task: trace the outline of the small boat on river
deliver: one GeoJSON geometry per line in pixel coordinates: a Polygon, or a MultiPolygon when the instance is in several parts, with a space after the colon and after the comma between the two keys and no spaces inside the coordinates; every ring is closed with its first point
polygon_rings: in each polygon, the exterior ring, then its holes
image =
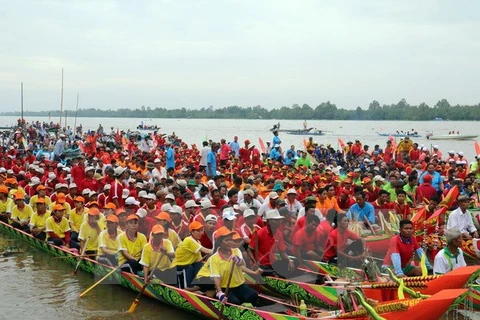
{"type": "Polygon", "coordinates": [[[426,138],[430,140],[470,140],[474,139],[478,137],[478,135],[466,135],[458,133],[447,134],[439,135],[435,135],[432,133],[430,133],[426,135],[426,138]]]}
{"type": "Polygon", "coordinates": [[[379,135],[382,136],[390,137],[388,136],[397,137],[408,137],[417,138],[422,137],[420,134],[416,133],[389,133],[375,132],[379,135]]]}

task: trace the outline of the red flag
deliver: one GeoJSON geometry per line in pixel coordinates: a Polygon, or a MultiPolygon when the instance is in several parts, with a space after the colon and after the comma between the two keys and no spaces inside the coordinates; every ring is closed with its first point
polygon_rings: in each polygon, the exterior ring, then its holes
{"type": "Polygon", "coordinates": [[[422,207],[413,217],[411,220],[414,227],[414,230],[418,231],[423,230],[424,226],[423,225],[424,220],[425,222],[426,212],[426,208],[424,207],[422,207]]]}
{"type": "Polygon", "coordinates": [[[345,148],[345,144],[341,138],[338,138],[338,143],[342,149],[343,151],[345,148]]]}
{"type": "Polygon", "coordinates": [[[452,187],[444,198],[439,205],[440,206],[450,208],[454,204],[457,199],[459,195],[459,190],[457,186],[453,186],[455,187],[452,187]]]}
{"type": "Polygon", "coordinates": [[[475,151],[478,156],[480,153],[480,144],[476,141],[475,140],[474,145],[475,151]]]}
{"type": "Polygon", "coordinates": [[[259,137],[259,145],[262,152],[263,153],[267,152],[266,151],[266,147],[262,138],[259,137]]]}

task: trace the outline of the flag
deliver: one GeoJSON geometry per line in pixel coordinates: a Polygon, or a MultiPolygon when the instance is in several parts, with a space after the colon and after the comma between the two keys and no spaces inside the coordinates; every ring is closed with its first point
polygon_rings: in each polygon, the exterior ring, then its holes
{"type": "Polygon", "coordinates": [[[450,208],[454,204],[457,199],[459,195],[459,190],[457,186],[453,186],[455,187],[452,187],[444,198],[440,203],[439,206],[450,208]]]}
{"type": "Polygon", "coordinates": [[[340,146],[343,151],[345,148],[345,144],[341,138],[338,138],[338,143],[340,146]]]}
{"type": "Polygon", "coordinates": [[[413,216],[411,220],[414,227],[414,229],[416,232],[423,231],[424,226],[423,224],[425,220],[426,214],[426,209],[427,208],[423,207],[421,209],[417,211],[417,213],[413,216]]]}
{"type": "Polygon", "coordinates": [[[266,153],[266,147],[262,138],[259,137],[258,139],[259,141],[259,145],[262,152],[262,153],[266,153]]]}

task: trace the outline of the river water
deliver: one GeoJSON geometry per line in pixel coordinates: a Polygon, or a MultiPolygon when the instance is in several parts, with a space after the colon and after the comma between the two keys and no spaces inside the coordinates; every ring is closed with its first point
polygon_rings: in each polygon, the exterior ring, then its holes
{"type": "MultiPolygon", "coordinates": [[[[433,145],[438,145],[445,156],[448,150],[462,151],[470,162],[474,160],[475,152],[472,140],[460,141],[447,140],[433,141],[429,140],[424,136],[428,131],[438,135],[447,134],[450,130],[459,131],[463,134],[470,134],[479,135],[478,122],[472,121],[361,121],[307,120],[308,127],[312,127],[326,131],[326,135],[313,137],[320,144],[331,144],[334,148],[338,147],[337,141],[339,137],[346,143],[350,140],[360,139],[364,145],[368,144],[372,151],[375,144],[379,144],[381,148],[385,147],[388,138],[380,136],[375,132],[394,133],[398,131],[408,131],[413,129],[423,136],[412,140],[419,144],[423,144],[429,148],[433,145]]],[[[97,129],[99,124],[103,125],[105,132],[111,128],[123,130],[135,129],[142,121],[146,124],[161,126],[161,132],[170,134],[174,132],[187,143],[196,143],[198,147],[205,138],[217,141],[224,137],[227,141],[233,141],[233,136],[237,135],[242,146],[245,139],[249,139],[253,144],[258,145],[258,138],[262,138],[266,142],[272,140],[272,134],[267,130],[280,121],[281,129],[303,129],[303,120],[266,120],[258,119],[254,120],[232,119],[175,119],[87,118],[77,118],[76,122],[77,126],[81,124],[85,130],[92,129],[97,129]]],[[[280,133],[283,148],[294,144],[297,148],[303,148],[302,142],[308,135],[303,136],[280,133]]],[[[18,117],[0,117],[0,126],[11,125],[17,121],[18,117]]],[[[60,118],[36,117],[24,117],[28,121],[51,121],[58,122],[60,118]]],[[[67,125],[73,127],[75,122],[75,118],[66,118],[67,125]]],[[[65,125],[65,118],[61,121],[65,125]]]]}
{"type": "Polygon", "coordinates": [[[133,316],[125,312],[136,297],[134,292],[114,284],[100,285],[80,299],[78,295],[95,282],[94,276],[80,270],[76,276],[73,275],[73,266],[61,259],[54,259],[47,253],[31,248],[21,240],[10,238],[0,232],[0,249],[13,243],[25,252],[6,257],[0,256],[0,282],[2,286],[0,297],[0,319],[19,319],[28,320],[59,319],[120,320],[143,319],[175,319],[179,320],[199,318],[189,314],[172,308],[145,297],[141,299],[133,316]]]}

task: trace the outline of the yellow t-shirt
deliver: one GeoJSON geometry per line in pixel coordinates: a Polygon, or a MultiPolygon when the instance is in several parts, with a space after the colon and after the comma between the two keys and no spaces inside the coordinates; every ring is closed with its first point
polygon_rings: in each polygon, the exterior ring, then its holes
{"type": "Polygon", "coordinates": [[[15,205],[13,200],[9,198],[7,198],[5,202],[0,201],[0,213],[11,212],[14,205],[15,205]]]}
{"type": "Polygon", "coordinates": [[[80,226],[87,220],[84,220],[84,218],[86,210],[84,209],[82,213],[78,214],[77,211],[76,207],[75,209],[72,210],[70,214],[69,219],[70,226],[73,232],[79,232],[80,228],[80,226]]]}
{"type": "MultiPolygon", "coordinates": [[[[98,238],[98,255],[104,255],[103,251],[101,249],[102,247],[112,251],[118,252],[118,246],[117,237],[113,238],[109,237],[108,230],[103,230],[100,234],[98,238]]],[[[117,234],[120,234],[122,232],[117,231],[117,234]]]]}
{"type": "MultiPolygon", "coordinates": [[[[170,258],[165,254],[158,252],[154,251],[150,243],[148,243],[144,246],[140,262],[139,263],[144,266],[149,267],[149,271],[151,271],[158,258],[160,259],[157,268],[158,270],[162,271],[171,267],[172,262],[170,258]]],[[[169,240],[165,239],[163,241],[163,246],[168,253],[174,252],[172,243],[169,240]]]]}
{"type": "MultiPolygon", "coordinates": [[[[196,277],[199,278],[206,277],[215,278],[220,278],[220,282],[222,289],[227,287],[229,275],[231,268],[233,262],[228,260],[223,259],[218,252],[212,255],[202,267],[198,273],[196,277]]],[[[243,284],[245,281],[241,266],[234,266],[233,273],[231,282],[230,287],[233,288],[237,287],[243,284]]],[[[232,254],[237,256],[243,259],[241,251],[237,248],[232,250],[232,254]]]]}
{"type": "MultiPolygon", "coordinates": [[[[32,208],[35,213],[37,211],[36,204],[39,197],[37,196],[39,195],[35,195],[31,197],[29,201],[29,204],[32,208]]],[[[47,208],[47,210],[52,208],[51,201],[51,199],[47,196],[45,196],[45,204],[47,208]]]]}
{"type": "Polygon", "coordinates": [[[169,228],[168,238],[167,238],[172,245],[175,250],[176,250],[181,243],[182,241],[179,236],[174,230],[170,229],[169,228]]]}
{"type": "MultiPolygon", "coordinates": [[[[67,220],[67,222],[71,211],[71,209],[70,204],[68,202],[64,202],[66,203],[61,204],[65,210],[64,216],[67,220]]],[[[54,205],[57,204],[56,202],[54,203],[52,203],[52,209],[54,205]]]]}
{"type": "MultiPolygon", "coordinates": [[[[103,213],[100,213],[99,218],[97,221],[97,222],[102,230],[106,229],[106,219],[103,213]]],[[[84,213],[82,219],[81,225],[82,224],[88,221],[88,213],[84,213]]],[[[86,212],[88,212],[87,210],[86,212]]]]}
{"type": "Polygon", "coordinates": [[[11,215],[12,219],[15,218],[23,222],[24,221],[26,221],[30,219],[33,213],[33,209],[28,205],[26,204],[23,210],[19,210],[17,206],[16,205],[13,207],[11,215]]]}
{"type": "Polygon", "coordinates": [[[142,254],[143,247],[147,244],[147,240],[145,235],[141,233],[137,233],[137,238],[133,241],[129,240],[125,231],[117,237],[118,249],[120,251],[118,257],[119,266],[123,265],[127,260],[121,252],[123,250],[125,250],[136,259],[140,259],[142,254]]]}
{"type": "Polygon", "coordinates": [[[90,226],[87,221],[87,223],[83,223],[80,228],[78,239],[86,242],[88,238],[88,242],[86,246],[85,251],[94,251],[98,250],[98,242],[99,232],[95,229],[90,226]]]}
{"type": "Polygon", "coordinates": [[[9,198],[13,198],[13,195],[18,192],[20,192],[24,197],[26,194],[26,193],[24,189],[22,187],[18,186],[17,189],[10,189],[9,194],[9,198]]]}
{"type": "Polygon", "coordinates": [[[59,222],[61,223],[56,223],[53,217],[52,215],[51,217],[47,218],[46,223],[46,232],[52,232],[54,233],[61,238],[64,238],[67,231],[70,231],[70,227],[68,223],[68,220],[64,217],[61,218],[63,219],[59,222]]]}
{"type": "Polygon", "coordinates": [[[181,243],[176,250],[176,256],[172,264],[174,266],[185,266],[190,265],[196,262],[201,261],[202,258],[200,250],[202,249],[202,245],[197,241],[190,236],[187,236],[181,243]]]}
{"type": "Polygon", "coordinates": [[[30,227],[45,228],[46,226],[46,220],[51,216],[51,212],[50,211],[46,211],[43,215],[38,215],[37,211],[33,213],[31,217],[29,225],[30,227]]]}

